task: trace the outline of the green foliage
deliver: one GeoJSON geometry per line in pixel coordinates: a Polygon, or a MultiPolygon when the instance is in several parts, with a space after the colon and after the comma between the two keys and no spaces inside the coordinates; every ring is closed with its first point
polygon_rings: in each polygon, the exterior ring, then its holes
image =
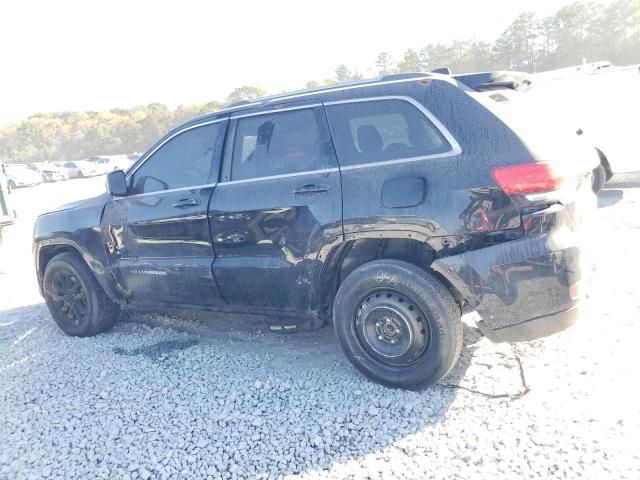
{"type": "MultiPolygon", "coordinates": [[[[448,67],[454,72],[512,69],[531,72],[548,70],[579,64],[585,61],[608,60],[616,64],[640,63],[640,0],[616,0],[605,5],[596,3],[576,2],[562,8],[552,16],[540,18],[531,13],[523,12],[503,31],[493,44],[474,40],[459,39],[447,44],[429,44],[419,48],[408,48],[400,61],[396,63],[388,52],[380,52],[375,61],[375,69],[379,75],[403,72],[426,71],[441,67],[448,67]]],[[[267,93],[261,87],[243,86],[231,92],[224,103],[212,102],[205,105],[185,106],[170,109],[160,103],[126,109],[116,109],[106,112],[65,112],[34,115],[16,124],[0,125],[0,162],[21,162],[75,160],[98,154],[115,154],[141,151],[172,127],[192,117],[217,110],[230,103],[253,99],[267,93]]],[[[307,88],[361,79],[363,75],[341,63],[336,69],[334,78],[307,82],[307,88]]]]}
{"type": "Polygon", "coordinates": [[[378,72],[379,76],[389,75],[387,74],[393,73],[393,60],[391,54],[387,52],[381,52],[378,56],[376,62],[376,67],[378,68],[378,72]]]}
{"type": "Polygon", "coordinates": [[[142,151],[163,134],[178,124],[196,116],[221,109],[223,105],[215,101],[203,105],[187,106],[182,105],[172,110],[161,104],[153,104],[126,109],[116,109],[105,112],[69,112],[36,114],[16,124],[0,125],[0,160],[7,163],[15,162],[26,163],[41,161],[53,161],[76,160],[99,154],[109,155],[142,151]]]}
{"type": "Polygon", "coordinates": [[[231,104],[236,102],[245,101],[249,101],[262,96],[266,95],[267,91],[262,88],[253,86],[244,86],[237,88],[230,93],[225,103],[226,105],[231,104]]]}
{"type": "Polygon", "coordinates": [[[350,72],[347,66],[343,64],[339,64],[335,71],[336,79],[339,82],[345,82],[349,80],[350,76],[350,72]]]}
{"type": "MultiPolygon", "coordinates": [[[[374,63],[379,76],[395,73],[427,71],[442,67],[448,67],[455,73],[508,69],[530,72],[543,71],[602,60],[621,65],[640,62],[640,0],[617,0],[612,3],[606,4],[587,2],[577,2],[564,7],[549,17],[540,18],[529,12],[523,12],[500,34],[493,44],[474,40],[457,39],[448,44],[429,44],[418,49],[410,48],[405,51],[401,60],[395,64],[389,52],[381,52],[374,63]]],[[[348,78],[349,66],[339,65],[340,78],[348,78]]]]}
{"type": "Polygon", "coordinates": [[[408,49],[404,54],[403,60],[398,64],[396,70],[398,73],[413,72],[418,72],[423,70],[423,63],[421,58],[417,51],[412,49],[408,49]]]}

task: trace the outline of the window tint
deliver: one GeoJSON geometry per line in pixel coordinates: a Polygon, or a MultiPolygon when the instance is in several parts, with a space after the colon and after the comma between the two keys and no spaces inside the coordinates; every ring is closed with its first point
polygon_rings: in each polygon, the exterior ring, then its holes
{"type": "Polygon", "coordinates": [[[449,151],[451,146],[440,132],[425,115],[409,102],[401,100],[376,100],[332,105],[326,107],[327,112],[339,160],[343,166],[428,155],[449,151]]]}
{"type": "Polygon", "coordinates": [[[226,122],[219,122],[185,131],[170,140],[157,150],[134,174],[132,184],[134,193],[143,193],[208,184],[217,181],[222,144],[226,127],[226,122]]]}
{"type": "Polygon", "coordinates": [[[233,153],[231,179],[237,180],[285,174],[323,169],[336,164],[328,132],[323,126],[320,109],[304,109],[287,111],[242,118],[238,120],[235,137],[233,153]]]}

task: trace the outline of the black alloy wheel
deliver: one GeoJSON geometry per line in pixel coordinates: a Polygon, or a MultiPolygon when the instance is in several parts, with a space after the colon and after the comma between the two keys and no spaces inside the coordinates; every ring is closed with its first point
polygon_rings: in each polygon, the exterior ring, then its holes
{"type": "Polygon", "coordinates": [[[120,311],[120,306],[108,297],[81,256],[74,252],[67,251],[54,256],[46,265],[43,280],[43,290],[45,301],[54,320],[65,333],[76,336],[91,336],[105,331],[112,327],[119,317],[120,311]]]}
{"type": "Polygon", "coordinates": [[[58,311],[60,317],[67,321],[75,327],[79,326],[86,321],[88,312],[88,294],[86,289],[76,275],[69,269],[60,269],[52,276],[49,295],[53,304],[58,311]]]}

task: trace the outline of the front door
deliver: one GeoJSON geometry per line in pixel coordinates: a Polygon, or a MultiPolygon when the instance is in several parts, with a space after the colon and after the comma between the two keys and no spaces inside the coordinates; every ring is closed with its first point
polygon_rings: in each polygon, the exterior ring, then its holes
{"type": "Polygon", "coordinates": [[[107,206],[102,220],[115,279],[133,303],[164,303],[194,305],[216,305],[222,302],[211,271],[214,253],[211,243],[207,214],[207,206],[218,179],[221,153],[227,124],[226,119],[191,127],[171,136],[154,151],[127,178],[130,191],[128,196],[112,199],[107,206]]]}
{"type": "Polygon", "coordinates": [[[231,129],[232,135],[228,142],[233,148],[226,156],[224,179],[213,192],[210,204],[210,223],[216,258],[213,265],[214,275],[222,296],[231,304],[286,310],[304,310],[308,307],[311,290],[311,278],[320,248],[324,243],[342,236],[342,204],[340,175],[323,110],[316,106],[245,114],[234,119],[231,129]]]}

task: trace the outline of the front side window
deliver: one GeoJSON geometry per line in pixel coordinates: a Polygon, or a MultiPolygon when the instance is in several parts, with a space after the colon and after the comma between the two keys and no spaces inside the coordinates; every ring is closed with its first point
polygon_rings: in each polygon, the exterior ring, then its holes
{"type": "Polygon", "coordinates": [[[134,173],[131,182],[133,193],[137,194],[209,184],[217,180],[220,159],[226,126],[226,122],[219,122],[190,129],[177,135],[162,146],[145,161],[134,173]]]}
{"type": "Polygon", "coordinates": [[[334,156],[328,133],[324,125],[320,110],[309,108],[246,117],[238,119],[233,150],[231,180],[238,180],[317,170],[335,165],[334,156]]]}
{"type": "Polygon", "coordinates": [[[327,105],[326,109],[340,163],[344,166],[422,156],[437,154],[451,150],[451,146],[442,134],[424,114],[409,102],[397,99],[384,99],[331,105],[327,105]]]}

